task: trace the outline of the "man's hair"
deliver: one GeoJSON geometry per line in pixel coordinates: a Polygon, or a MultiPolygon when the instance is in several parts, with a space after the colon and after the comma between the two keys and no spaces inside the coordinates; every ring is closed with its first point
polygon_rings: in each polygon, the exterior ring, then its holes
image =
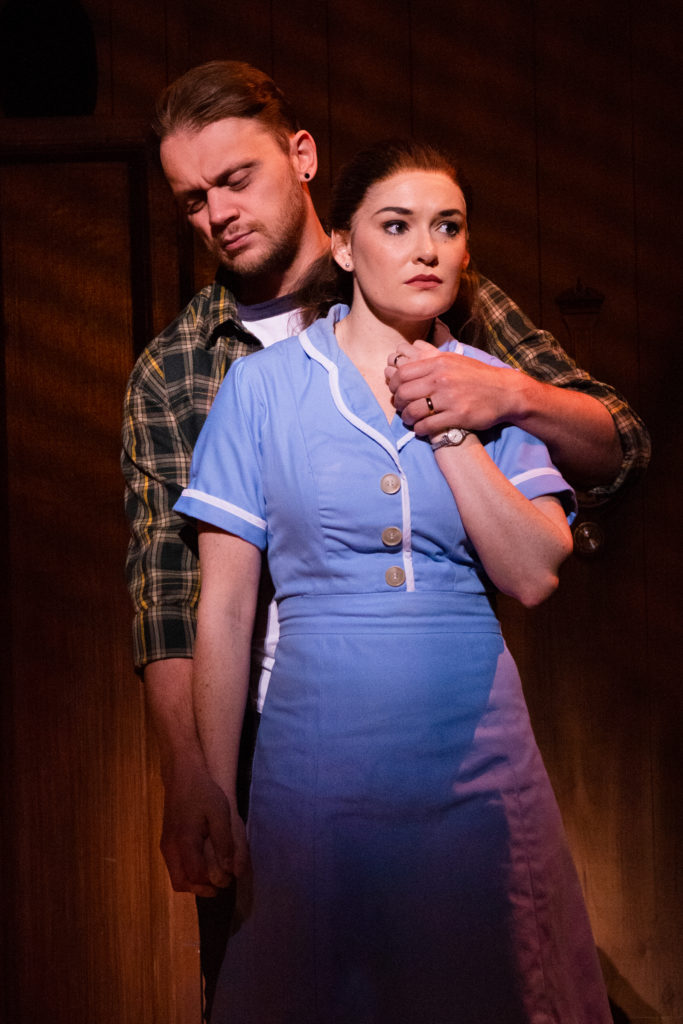
{"type": "Polygon", "coordinates": [[[229,117],[254,118],[260,121],[272,134],[284,150],[288,151],[290,136],[300,130],[297,117],[283,93],[265,73],[246,63],[234,61],[213,61],[191,69],[167,87],[159,97],[152,127],[160,141],[179,131],[199,131],[210,124],[229,117]]]}

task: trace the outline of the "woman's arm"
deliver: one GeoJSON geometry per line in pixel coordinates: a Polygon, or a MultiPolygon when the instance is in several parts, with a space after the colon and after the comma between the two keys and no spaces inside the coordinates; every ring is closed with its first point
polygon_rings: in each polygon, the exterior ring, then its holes
{"type": "Polygon", "coordinates": [[[237,811],[236,781],[239,747],[248,689],[251,643],[261,564],[261,553],[255,546],[240,538],[211,526],[200,526],[199,545],[202,590],[199,605],[197,634],[194,654],[193,701],[198,733],[209,773],[226,795],[230,808],[232,844],[224,821],[208,822],[209,835],[219,864],[226,870],[239,876],[245,870],[248,860],[243,826],[237,811]]]}
{"type": "Polygon", "coordinates": [[[528,500],[499,470],[475,434],[469,434],[460,446],[440,448],[435,454],[437,462],[452,491],[466,531],[491,581],[504,593],[514,597],[527,607],[534,606],[547,598],[557,588],[559,567],[572,551],[572,537],[563,509],[558,499],[550,495],[528,500]]]}
{"type": "MultiPolygon", "coordinates": [[[[454,495],[465,529],[489,577],[499,590],[515,598],[528,607],[538,604],[550,595],[558,585],[558,569],[574,548],[571,533],[559,499],[550,495],[528,500],[497,467],[475,433],[470,433],[460,446],[440,448],[435,454],[437,462],[454,495]]],[[[436,362],[440,353],[434,347],[418,341],[411,345],[400,341],[395,354],[390,355],[385,375],[389,385],[398,365],[436,362]]],[[[428,416],[432,441],[450,426],[462,426],[460,422],[444,425],[442,416],[428,416]]],[[[462,356],[463,365],[475,361],[462,356]]],[[[504,368],[504,374],[512,372],[504,368]]]]}

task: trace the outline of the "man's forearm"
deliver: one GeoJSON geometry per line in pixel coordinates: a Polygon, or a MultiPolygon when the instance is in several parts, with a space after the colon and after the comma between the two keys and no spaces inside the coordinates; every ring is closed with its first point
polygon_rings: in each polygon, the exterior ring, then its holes
{"type": "Polygon", "coordinates": [[[162,775],[166,785],[178,765],[203,767],[203,757],[196,728],[192,699],[192,680],[193,660],[189,658],[174,658],[151,662],[144,668],[144,682],[148,709],[159,747],[162,775]]]}
{"type": "Polygon", "coordinates": [[[542,383],[522,373],[515,375],[515,397],[511,408],[510,421],[542,440],[547,446],[553,460],[573,485],[582,488],[611,483],[618,474],[623,458],[622,448],[614,421],[606,407],[594,397],[573,390],[542,383]]]}
{"type": "Polygon", "coordinates": [[[229,884],[230,873],[217,858],[218,846],[231,849],[230,828],[230,811],[225,795],[209,776],[195,724],[192,697],[192,659],[175,659],[154,661],[145,668],[144,675],[149,712],[158,741],[165,792],[163,829],[160,845],[174,890],[189,891],[202,896],[213,896],[217,888],[229,884]]]}

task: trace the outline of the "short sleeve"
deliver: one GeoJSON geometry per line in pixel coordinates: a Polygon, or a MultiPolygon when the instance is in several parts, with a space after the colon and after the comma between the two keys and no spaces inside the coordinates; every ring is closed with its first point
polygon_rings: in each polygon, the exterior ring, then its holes
{"type": "Polygon", "coordinates": [[[259,425],[264,422],[264,415],[253,382],[254,375],[245,374],[247,360],[241,360],[235,364],[219,389],[218,394],[199,436],[192,460],[189,482],[174,507],[176,511],[187,517],[207,523],[234,534],[264,550],[267,542],[267,524],[262,482],[262,463],[259,425]]]}
{"type": "MultiPolygon", "coordinates": [[[[545,443],[517,426],[504,425],[480,435],[488,453],[501,471],[514,486],[530,500],[545,495],[554,495],[561,501],[569,522],[574,522],[578,507],[575,491],[552,462],[545,443]]],[[[451,339],[440,346],[443,350],[455,352],[512,372],[521,372],[505,363],[493,355],[451,339]]]]}
{"type": "Polygon", "coordinates": [[[499,469],[518,490],[530,500],[545,495],[554,495],[561,501],[569,522],[573,522],[577,511],[577,503],[574,491],[551,461],[547,448],[542,441],[518,427],[509,425],[502,428],[497,438],[485,445],[499,469]]]}

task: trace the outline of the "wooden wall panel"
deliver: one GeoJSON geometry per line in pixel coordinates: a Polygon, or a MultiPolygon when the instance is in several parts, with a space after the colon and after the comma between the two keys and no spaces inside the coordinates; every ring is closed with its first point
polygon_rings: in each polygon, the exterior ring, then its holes
{"type": "MultiPolygon", "coordinates": [[[[3,166],[1,180],[2,248],[7,434],[12,687],[4,709],[11,723],[11,754],[6,765],[6,827],[11,822],[9,883],[15,896],[11,917],[4,921],[13,963],[12,1024],[81,1019],[105,1022],[189,1020],[167,1012],[175,999],[170,962],[161,980],[155,964],[167,941],[168,922],[161,896],[169,888],[156,850],[158,821],[150,822],[149,804],[159,802],[159,784],[149,765],[141,689],[129,666],[129,610],[122,572],[126,541],[119,459],[121,397],[132,362],[135,287],[131,287],[131,246],[144,244],[144,231],[131,231],[130,208],[137,160],[103,156],[101,161],[66,159],[59,155],[3,166]]],[[[198,988],[196,944],[194,1005],[198,988]]]]}
{"type": "Polygon", "coordinates": [[[435,5],[412,4],[411,17],[413,45],[412,62],[413,89],[412,94],[413,123],[417,134],[452,149],[461,162],[474,190],[471,242],[474,260],[479,268],[508,291],[530,315],[538,315],[538,267],[537,234],[533,7],[500,0],[487,3],[485,16],[481,4],[471,0],[455,4],[447,0],[437,0],[435,5]]]}
{"type": "Polygon", "coordinates": [[[274,6],[272,36],[274,44],[270,72],[293,104],[302,126],[311,132],[317,144],[319,166],[316,177],[311,184],[311,193],[321,217],[325,218],[332,176],[329,62],[328,7],[314,0],[290,0],[286,6],[274,6]]]}
{"type": "Polygon", "coordinates": [[[247,61],[269,72],[276,43],[272,34],[272,5],[269,0],[256,0],[252,3],[236,3],[227,5],[221,0],[204,0],[199,4],[192,5],[191,11],[188,58],[188,67],[215,59],[231,59],[247,61]]]}
{"type": "Polygon", "coordinates": [[[332,0],[328,5],[329,112],[331,135],[331,164],[334,172],[360,148],[372,141],[396,134],[407,134],[410,128],[411,87],[410,0],[376,0],[371,4],[350,4],[340,0],[332,0]]]}
{"type": "MultiPolygon", "coordinates": [[[[120,399],[133,354],[212,273],[208,261],[191,250],[159,171],[149,166],[146,200],[137,157],[112,151],[112,139],[131,133],[114,118],[131,118],[140,141],[158,90],[190,66],[217,57],[251,60],[277,77],[319,143],[321,168],[311,192],[324,213],[331,176],[355,149],[377,137],[412,131],[458,150],[476,188],[473,248],[479,265],[598,374],[623,389],[651,425],[656,452],[646,481],[616,503],[590,513],[605,530],[606,545],[594,561],[576,559],[564,569],[560,594],[530,614],[503,602],[506,630],[521,669],[534,724],[563,812],[590,908],[612,999],[631,1024],[682,1024],[680,733],[680,482],[680,142],[674,129],[679,117],[681,12],[674,0],[651,0],[646,6],[509,2],[381,0],[377,3],[255,2],[84,0],[97,37],[100,85],[96,115],[72,125],[74,153],[38,163],[24,155],[0,174],[2,303],[6,328],[9,601],[12,613],[11,680],[3,698],[3,861],[8,958],[0,1010],[12,1024],[70,1020],[196,1024],[199,1013],[196,932],[191,898],[171,894],[159,852],[161,792],[154,746],[148,743],[140,689],[129,667],[129,611],[121,574],[125,536],[117,459],[120,399]],[[603,309],[591,329],[561,318],[554,298],[578,278],[605,293],[603,309]],[[82,157],[93,124],[101,158],[82,157]],[[40,267],[41,301],[35,301],[34,268],[40,267]]],[[[19,131],[24,140],[58,139],[63,129],[36,123],[19,131]]]]}
{"type": "MultiPolygon", "coordinates": [[[[665,911],[659,890],[668,884],[659,873],[651,833],[660,768],[650,733],[660,714],[660,688],[649,661],[647,576],[651,547],[641,488],[608,510],[594,514],[607,533],[604,553],[593,562],[568,566],[558,600],[538,614],[553,638],[547,654],[556,667],[549,692],[551,711],[541,736],[579,867],[612,996],[633,1022],[664,1014],[677,1003],[672,994],[680,981],[676,960],[655,921],[665,911]]],[[[577,357],[594,375],[611,381],[637,402],[650,383],[641,376],[641,335],[637,309],[643,298],[636,284],[637,261],[634,219],[641,196],[634,191],[632,56],[640,45],[627,9],[617,21],[610,10],[584,2],[562,10],[539,4],[537,31],[538,127],[542,321],[562,337],[563,328],[554,299],[578,278],[606,295],[595,329],[586,336],[577,357]]],[[[535,665],[534,682],[542,682],[535,665]]]]}
{"type": "Polygon", "coordinates": [[[98,93],[95,117],[99,119],[147,117],[167,73],[167,12],[164,4],[141,3],[136,0],[84,0],[82,5],[87,13],[93,27],[97,46],[98,73],[98,93]]]}
{"type": "Polygon", "coordinates": [[[683,268],[681,262],[680,130],[680,97],[683,91],[683,71],[680,58],[683,16],[680,5],[664,0],[657,0],[643,9],[633,5],[634,62],[634,163],[636,264],[642,407],[652,430],[655,454],[645,488],[646,615],[645,619],[648,665],[648,747],[651,761],[652,811],[649,837],[653,866],[652,901],[647,918],[636,921],[630,941],[641,954],[649,987],[657,993],[656,1005],[665,1020],[679,1020],[682,1013],[681,929],[683,878],[683,757],[681,739],[683,700],[680,683],[681,631],[680,579],[683,572],[683,546],[680,533],[683,463],[678,439],[683,431],[683,411],[679,389],[683,380],[683,358],[680,341],[683,318],[683,268]]]}

